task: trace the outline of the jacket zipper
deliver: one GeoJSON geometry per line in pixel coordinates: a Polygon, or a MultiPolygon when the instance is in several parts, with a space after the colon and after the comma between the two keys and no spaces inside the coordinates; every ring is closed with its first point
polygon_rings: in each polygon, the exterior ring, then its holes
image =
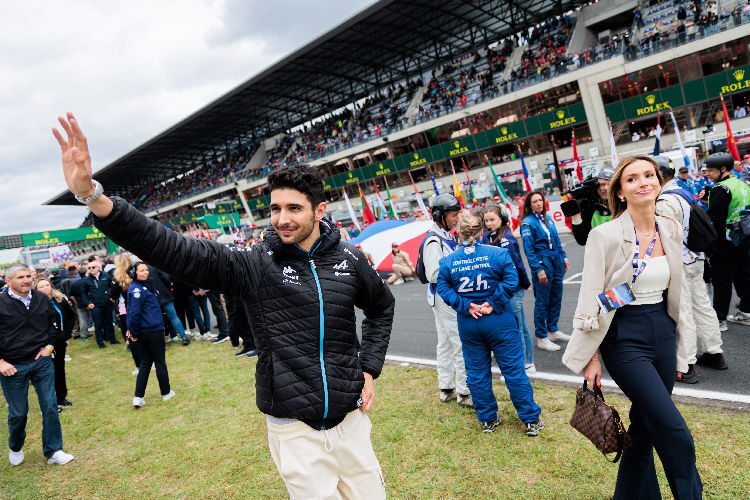
{"type": "Polygon", "coordinates": [[[324,358],[324,312],[322,290],[314,261],[312,255],[322,242],[321,239],[309,253],[297,245],[298,248],[307,254],[310,267],[316,284],[318,296],[319,306],[319,359],[323,384],[324,398],[324,410],[323,419],[327,418],[329,405],[328,400],[328,390],[327,381],[324,358]]]}

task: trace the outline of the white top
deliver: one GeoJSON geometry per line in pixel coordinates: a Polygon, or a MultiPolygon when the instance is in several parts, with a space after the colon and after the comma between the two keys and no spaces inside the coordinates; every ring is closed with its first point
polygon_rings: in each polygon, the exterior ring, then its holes
{"type": "MultiPolygon", "coordinates": [[[[670,269],[665,255],[657,257],[653,257],[649,259],[647,264],[643,271],[631,286],[635,299],[633,305],[655,304],[663,301],[663,292],[668,288],[670,277],[670,269]]],[[[639,266],[643,260],[639,259],[639,266]]]]}

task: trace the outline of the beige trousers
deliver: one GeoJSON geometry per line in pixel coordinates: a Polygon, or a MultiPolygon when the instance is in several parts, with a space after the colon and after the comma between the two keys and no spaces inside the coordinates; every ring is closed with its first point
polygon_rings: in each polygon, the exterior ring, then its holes
{"type": "Polygon", "coordinates": [[[274,462],[287,487],[291,499],[327,500],[332,499],[386,499],[385,486],[381,469],[370,440],[372,425],[367,415],[360,409],[349,413],[339,425],[326,431],[317,431],[302,422],[280,425],[267,422],[269,448],[274,462]]]}
{"type": "Polygon", "coordinates": [[[704,261],[699,260],[691,264],[683,264],[683,276],[680,300],[680,316],[687,319],[681,322],[684,326],[684,331],[681,332],[687,358],[689,364],[696,364],[697,344],[700,340],[704,352],[713,354],[722,352],[721,346],[722,342],[717,315],[707,294],[706,284],[703,280],[704,266],[704,261]]]}
{"type": "Polygon", "coordinates": [[[400,265],[398,264],[394,264],[392,269],[394,273],[388,278],[388,282],[392,283],[399,279],[405,279],[411,277],[413,271],[407,266],[400,265]]]}

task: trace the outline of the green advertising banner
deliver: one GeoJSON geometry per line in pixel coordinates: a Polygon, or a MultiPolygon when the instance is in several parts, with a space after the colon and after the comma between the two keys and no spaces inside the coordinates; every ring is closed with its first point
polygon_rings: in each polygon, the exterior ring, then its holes
{"type": "Polygon", "coordinates": [[[586,116],[583,104],[579,102],[575,104],[539,115],[538,118],[542,131],[552,131],[557,129],[582,123],[586,121],[586,116]]]}
{"type": "Polygon", "coordinates": [[[79,228],[51,231],[44,232],[21,234],[23,246],[52,245],[76,241],[93,240],[97,240],[107,237],[95,227],[83,227],[79,228]]]}
{"type": "Polygon", "coordinates": [[[248,201],[248,205],[251,210],[258,210],[267,207],[270,203],[270,195],[267,195],[248,201]]]}
{"type": "Polygon", "coordinates": [[[239,213],[233,212],[226,214],[217,214],[207,215],[199,219],[199,222],[203,222],[211,229],[230,227],[232,226],[232,220],[234,221],[234,225],[240,225],[240,218],[239,213]]]}
{"type": "MultiPolygon", "coordinates": [[[[463,155],[477,150],[473,135],[469,135],[461,138],[455,139],[440,145],[441,149],[441,153],[440,157],[444,159],[449,159],[463,155]]],[[[437,154],[434,154],[435,159],[437,160],[437,154]]],[[[433,153],[435,149],[433,148],[433,153]]]]}
{"type": "Polygon", "coordinates": [[[740,91],[750,89],[750,65],[749,65],[706,77],[705,81],[707,93],[709,98],[714,98],[719,96],[719,94],[729,94],[740,91]]]}
{"type": "Polygon", "coordinates": [[[369,175],[366,177],[376,178],[381,177],[388,174],[396,172],[397,169],[395,161],[393,159],[389,159],[363,168],[363,169],[369,169],[369,175]]]}
{"type": "Polygon", "coordinates": [[[475,141],[479,150],[513,141],[526,137],[526,131],[522,121],[517,121],[511,123],[505,124],[499,127],[480,133],[475,136],[475,141]]]}
{"type": "Polygon", "coordinates": [[[424,149],[405,155],[400,156],[394,159],[398,169],[399,170],[407,170],[428,165],[434,161],[434,157],[431,151],[431,148],[424,148],[424,149]]]}

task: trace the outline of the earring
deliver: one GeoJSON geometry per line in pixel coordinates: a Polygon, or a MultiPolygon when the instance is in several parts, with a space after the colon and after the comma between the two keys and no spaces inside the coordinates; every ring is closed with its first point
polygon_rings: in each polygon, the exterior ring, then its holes
{"type": "Polygon", "coordinates": [[[620,197],[620,201],[623,202],[625,201],[624,197],[620,197]]]}

